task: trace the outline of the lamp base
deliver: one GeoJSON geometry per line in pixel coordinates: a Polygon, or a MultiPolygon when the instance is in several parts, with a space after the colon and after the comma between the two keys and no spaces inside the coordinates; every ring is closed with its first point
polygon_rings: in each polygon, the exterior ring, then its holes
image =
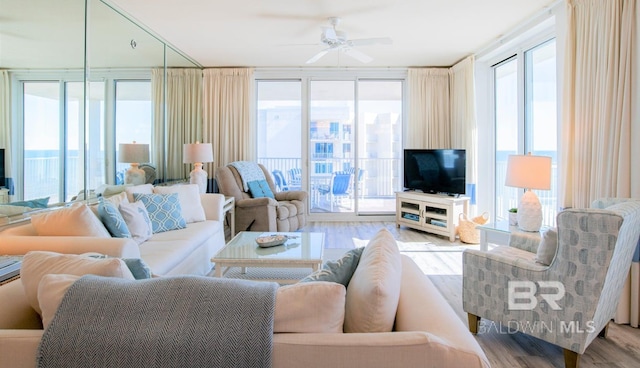
{"type": "Polygon", "coordinates": [[[200,193],[206,193],[208,173],[202,169],[203,163],[194,163],[195,168],[190,172],[190,184],[197,184],[199,187],[200,193]]]}
{"type": "Polygon", "coordinates": [[[536,232],[540,230],[542,223],[542,207],[537,195],[530,190],[526,190],[520,201],[517,214],[517,224],[520,229],[525,231],[536,232]]]}
{"type": "Polygon", "coordinates": [[[138,167],[140,165],[137,163],[131,163],[131,167],[125,172],[125,184],[141,185],[146,183],[146,174],[143,170],[138,167]]]}

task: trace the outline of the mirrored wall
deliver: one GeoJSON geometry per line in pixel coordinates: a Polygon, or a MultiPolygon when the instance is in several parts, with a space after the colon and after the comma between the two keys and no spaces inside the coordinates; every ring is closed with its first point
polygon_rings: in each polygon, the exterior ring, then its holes
{"type": "Polygon", "coordinates": [[[6,93],[0,95],[10,106],[10,113],[0,116],[0,147],[5,149],[5,168],[10,202],[49,197],[49,205],[89,197],[100,185],[121,183],[124,171],[130,164],[117,162],[118,144],[135,142],[150,144],[150,160],[146,164],[154,169],[154,182],[166,180],[163,173],[167,172],[166,85],[167,71],[173,68],[202,68],[131,20],[104,0],[32,0],[26,1],[0,0],[3,15],[0,24],[0,68],[6,93]]]}

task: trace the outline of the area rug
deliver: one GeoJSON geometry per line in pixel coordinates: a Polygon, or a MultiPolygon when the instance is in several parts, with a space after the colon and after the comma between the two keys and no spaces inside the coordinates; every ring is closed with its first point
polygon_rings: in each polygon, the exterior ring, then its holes
{"type": "MultiPolygon", "coordinates": [[[[479,249],[479,245],[473,244],[468,245],[459,243],[441,244],[426,241],[418,242],[412,242],[396,241],[401,252],[461,252],[467,249],[479,249]]],[[[351,238],[356,248],[365,246],[370,241],[365,239],[351,238]]]]}

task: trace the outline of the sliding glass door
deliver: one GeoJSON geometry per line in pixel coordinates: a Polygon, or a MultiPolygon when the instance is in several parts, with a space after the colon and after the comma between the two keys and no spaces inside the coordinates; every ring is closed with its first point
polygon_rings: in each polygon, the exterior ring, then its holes
{"type": "Polygon", "coordinates": [[[67,201],[75,197],[84,186],[83,148],[84,134],[82,111],[83,82],[46,81],[23,82],[23,118],[24,122],[23,139],[23,181],[16,183],[25,200],[49,197],[49,204],[67,201]]]}
{"type": "Polygon", "coordinates": [[[506,165],[509,154],[525,154],[530,153],[534,155],[548,156],[552,158],[551,189],[534,191],[542,203],[543,213],[543,225],[554,226],[557,212],[557,149],[556,40],[552,39],[520,52],[494,66],[495,130],[495,211],[497,220],[505,220],[508,216],[507,210],[518,206],[518,201],[524,190],[505,186],[506,165]]]}
{"type": "Polygon", "coordinates": [[[355,81],[311,81],[309,87],[310,91],[309,112],[309,175],[311,202],[310,208],[312,212],[355,212],[354,198],[355,192],[351,173],[355,171],[354,139],[355,105],[355,81]]]}

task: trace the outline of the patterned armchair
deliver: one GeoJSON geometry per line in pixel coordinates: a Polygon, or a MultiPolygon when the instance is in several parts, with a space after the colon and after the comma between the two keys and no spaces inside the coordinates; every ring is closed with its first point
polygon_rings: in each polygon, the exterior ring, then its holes
{"type": "Polygon", "coordinates": [[[614,316],[640,234],[640,201],[628,201],[614,204],[604,209],[571,209],[563,211],[557,216],[558,249],[554,258],[548,266],[535,262],[537,245],[526,239],[511,235],[509,246],[501,246],[489,251],[465,250],[463,257],[463,308],[468,314],[471,333],[478,333],[478,327],[487,327],[480,323],[480,318],[487,319],[489,324],[494,323],[496,328],[503,326],[541,339],[564,348],[565,366],[576,367],[587,346],[598,336],[605,336],[607,324],[614,316]]]}

